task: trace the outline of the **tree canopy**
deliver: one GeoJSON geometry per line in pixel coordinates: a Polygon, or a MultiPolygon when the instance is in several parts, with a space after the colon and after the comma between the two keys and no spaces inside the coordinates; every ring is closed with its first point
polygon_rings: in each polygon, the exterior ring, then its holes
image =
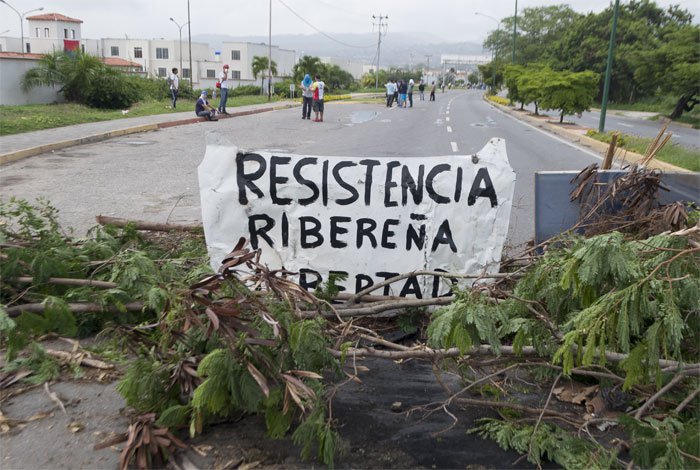
{"type": "MultiPolygon", "coordinates": [[[[700,93],[700,26],[693,23],[693,15],[676,5],[663,9],[651,0],[632,0],[621,4],[616,34],[616,43],[611,81],[610,98],[611,102],[630,103],[656,97],[660,94],[670,94],[679,99],[685,98],[684,106],[700,93]]],[[[585,72],[590,71],[600,74],[605,72],[613,9],[612,4],[599,13],[579,14],[566,5],[555,5],[544,7],[526,8],[519,12],[517,26],[515,64],[526,65],[534,62],[543,64],[555,71],[585,72]]],[[[499,58],[506,60],[513,56],[513,16],[502,19],[499,29],[492,31],[484,42],[486,48],[498,51],[499,58]]],[[[599,79],[596,97],[601,98],[603,82],[599,79]]]]}

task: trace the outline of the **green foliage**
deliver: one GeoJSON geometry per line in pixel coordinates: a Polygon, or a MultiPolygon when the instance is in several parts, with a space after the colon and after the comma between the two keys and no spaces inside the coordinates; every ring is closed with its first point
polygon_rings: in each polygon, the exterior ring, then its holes
{"type": "Polygon", "coordinates": [[[289,346],[295,363],[299,368],[316,372],[321,372],[327,367],[334,365],[336,362],[328,351],[329,341],[323,329],[325,323],[324,319],[316,318],[314,319],[297,321],[290,325],[289,334],[289,346]]]}
{"type": "MultiPolygon", "coordinates": [[[[693,361],[691,357],[684,358],[683,343],[698,341],[698,332],[686,326],[686,319],[697,314],[697,306],[700,302],[700,264],[684,238],[661,234],[642,241],[628,241],[620,233],[614,232],[586,239],[574,239],[570,247],[549,250],[518,284],[514,292],[517,297],[540,304],[563,333],[563,341],[554,356],[554,361],[563,363],[565,374],[577,365],[605,364],[605,351],[631,353],[622,366],[628,372],[626,388],[643,380],[657,370],[659,357],[693,361]]],[[[508,310],[510,317],[520,319],[513,345],[538,344],[546,330],[520,333],[533,328],[522,305],[507,302],[501,307],[508,310]]]]}
{"type": "Polygon", "coordinates": [[[138,87],[134,87],[129,78],[121,72],[106,66],[98,57],[79,51],[70,52],[58,51],[43,56],[36,67],[29,70],[22,79],[22,87],[26,92],[37,86],[60,86],[60,91],[67,101],[85,104],[96,108],[121,109],[131,106],[140,96],[138,87]]]}
{"type": "Polygon", "coordinates": [[[0,274],[4,282],[0,285],[0,303],[7,307],[15,306],[17,294],[28,286],[17,281],[19,277],[32,277],[31,289],[21,296],[22,303],[38,303],[44,305],[44,313],[38,314],[25,312],[14,320],[16,326],[8,342],[8,350],[12,357],[31,337],[51,332],[71,336],[99,331],[108,320],[118,323],[136,322],[151,318],[169,302],[176,302],[175,292],[190,280],[191,270],[198,274],[203,266],[209,271],[206,261],[205,247],[201,239],[195,243],[183,241],[177,250],[168,251],[168,262],[161,260],[166,252],[156,244],[146,241],[131,227],[120,229],[109,227],[98,227],[91,231],[87,238],[75,240],[67,237],[58,223],[58,211],[43,200],[33,205],[23,200],[0,201],[0,218],[6,223],[0,224],[0,240],[7,244],[2,249],[3,261],[0,265],[0,274]],[[115,308],[125,313],[113,317],[104,313],[74,315],[69,309],[68,302],[87,302],[115,308]],[[118,288],[104,289],[89,286],[61,285],[49,282],[52,277],[117,282],[118,288]],[[126,313],[125,303],[139,301],[146,305],[146,313],[126,313]]]}
{"type": "Polygon", "coordinates": [[[463,354],[484,341],[491,345],[495,352],[499,351],[501,344],[499,336],[499,329],[508,321],[500,306],[489,303],[486,297],[478,294],[459,294],[451,304],[436,311],[433,316],[427,331],[429,343],[435,346],[444,348],[457,347],[463,354]]]}
{"type": "Polygon", "coordinates": [[[317,406],[312,412],[299,426],[292,435],[293,440],[296,445],[302,446],[302,450],[301,454],[303,459],[308,459],[311,455],[314,445],[316,446],[318,458],[322,460],[325,464],[332,468],[337,446],[340,439],[337,433],[326,418],[325,408],[322,406],[317,406]]]}
{"type": "Polygon", "coordinates": [[[56,379],[60,373],[60,367],[56,360],[49,356],[38,343],[31,343],[27,357],[17,359],[9,360],[2,370],[6,372],[13,372],[22,369],[27,369],[33,372],[25,381],[31,384],[39,384],[56,379]]]}
{"type": "Polygon", "coordinates": [[[505,450],[512,449],[527,456],[528,461],[539,467],[545,460],[553,461],[567,469],[578,469],[582,468],[599,469],[608,469],[615,466],[615,456],[612,452],[593,442],[572,436],[560,427],[554,425],[542,423],[536,428],[532,425],[522,424],[494,419],[481,419],[478,426],[468,432],[476,433],[482,437],[491,439],[497,442],[499,446],[505,450]]]}
{"type": "Polygon", "coordinates": [[[167,366],[148,356],[143,356],[131,362],[124,377],[117,386],[117,390],[125,399],[126,403],[134,408],[140,413],[157,410],[159,412],[178,404],[178,390],[171,386],[170,371],[167,366]]]}
{"type": "Polygon", "coordinates": [[[697,466],[697,460],[700,456],[700,441],[698,437],[700,433],[700,422],[696,419],[685,422],[670,416],[663,419],[648,418],[643,422],[626,415],[621,415],[620,422],[632,436],[632,443],[630,451],[635,465],[641,468],[663,469],[672,468],[693,468],[697,466]],[[696,458],[691,460],[690,455],[696,458]]]}

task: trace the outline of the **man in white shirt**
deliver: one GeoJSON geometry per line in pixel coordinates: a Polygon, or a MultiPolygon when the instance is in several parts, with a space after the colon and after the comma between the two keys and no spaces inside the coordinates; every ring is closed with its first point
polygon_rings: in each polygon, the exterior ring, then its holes
{"type": "Polygon", "coordinates": [[[228,93],[230,84],[229,83],[229,77],[230,79],[229,70],[229,65],[225,64],[223,68],[223,72],[220,76],[220,95],[221,93],[218,109],[218,113],[227,115],[229,114],[226,110],[226,106],[228,93]]]}
{"type": "Polygon", "coordinates": [[[175,109],[177,101],[179,88],[179,84],[178,69],[176,68],[172,68],[172,73],[169,78],[170,83],[169,87],[171,92],[172,100],[172,108],[175,109]]]}
{"type": "Polygon", "coordinates": [[[387,92],[387,101],[386,106],[390,108],[392,105],[397,91],[397,87],[393,79],[390,79],[385,85],[387,92]]]}
{"type": "Polygon", "coordinates": [[[324,104],[324,93],[325,83],[321,80],[319,75],[315,75],[315,82],[310,86],[313,91],[313,109],[315,113],[315,117],[314,122],[323,122],[324,104]],[[320,119],[318,118],[320,113],[320,119]]]}

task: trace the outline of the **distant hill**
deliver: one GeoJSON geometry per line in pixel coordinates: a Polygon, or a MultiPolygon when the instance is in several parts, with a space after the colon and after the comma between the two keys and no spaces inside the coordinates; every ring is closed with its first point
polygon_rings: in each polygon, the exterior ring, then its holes
{"type": "MultiPolygon", "coordinates": [[[[440,42],[439,38],[428,33],[390,33],[382,37],[380,61],[382,66],[402,66],[426,64],[426,55],[432,55],[430,60],[432,65],[438,65],[440,54],[480,54],[484,52],[480,44],[466,42],[452,43],[440,42]]],[[[355,34],[345,34],[339,33],[331,35],[338,43],[321,34],[302,35],[298,34],[281,34],[272,36],[272,44],[282,48],[295,50],[298,54],[344,58],[372,63],[376,62],[377,42],[377,35],[369,33],[355,34]]],[[[200,34],[192,37],[193,41],[207,44],[216,49],[221,49],[223,42],[240,42],[267,43],[267,36],[239,36],[200,34]]]]}

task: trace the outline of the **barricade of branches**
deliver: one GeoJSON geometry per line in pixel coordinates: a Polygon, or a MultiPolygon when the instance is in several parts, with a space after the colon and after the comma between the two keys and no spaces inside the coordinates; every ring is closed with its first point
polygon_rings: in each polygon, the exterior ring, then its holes
{"type": "MultiPolygon", "coordinates": [[[[158,462],[178,447],[171,438],[186,430],[192,436],[202,433],[206,424],[252,413],[263,415],[271,439],[290,433],[306,458],[314,454],[332,466],[340,438],[332,416],[332,385],[356,379],[358,368],[346,369],[346,358],[428,359],[440,367],[465,372],[466,387],[458,391],[446,389],[446,400],[426,405],[422,411],[454,413],[454,406],[490,406],[500,411],[505,420],[484,422],[477,432],[523,453],[534,464],[548,457],[569,468],[602,461],[615,465],[632,462],[643,467],[696,464],[700,451],[689,436],[698,429],[700,359],[698,353],[700,322],[700,227],[683,227],[643,238],[614,230],[587,238],[571,236],[549,246],[544,254],[527,258],[524,266],[514,272],[471,277],[458,274],[423,271],[403,274],[357,294],[340,294],[332,282],[313,296],[291,281],[291,272],[269,269],[259,262],[260,252],[249,250],[242,239],[214,275],[206,265],[201,238],[196,248],[166,250],[152,245],[130,224],[119,230],[106,227],[93,231],[90,238],[75,240],[62,233],[50,206],[35,208],[18,201],[2,207],[2,310],[0,314],[0,342],[17,358],[24,343],[51,330],[71,336],[107,317],[115,323],[110,328],[135,357],[117,387],[137,415],[121,465],[158,462]],[[545,405],[537,408],[509,401],[492,400],[481,394],[485,383],[499,385],[507,395],[508,374],[515,369],[552,370],[554,381],[545,405]],[[563,377],[583,377],[598,384],[600,399],[623,414],[599,419],[597,407],[587,419],[553,409],[549,402],[563,377]],[[454,288],[452,296],[433,299],[403,299],[374,293],[409,277],[438,275],[454,288]],[[621,422],[629,432],[630,442],[613,449],[603,447],[594,439],[580,439],[570,432],[573,426],[590,437],[589,426],[600,420],[621,422]],[[385,338],[380,330],[389,321],[414,323],[420,333],[410,343],[397,343],[385,338]],[[146,436],[157,437],[158,446],[144,447],[146,436]],[[77,304],[99,306],[90,314],[77,308],[77,304]],[[461,288],[453,284],[462,277],[474,285],[461,288]],[[391,312],[393,320],[377,319],[391,312]]],[[[633,187],[620,183],[615,191],[645,218],[643,197],[630,195],[633,187]]],[[[610,201],[592,204],[600,211],[610,201]]]]}

